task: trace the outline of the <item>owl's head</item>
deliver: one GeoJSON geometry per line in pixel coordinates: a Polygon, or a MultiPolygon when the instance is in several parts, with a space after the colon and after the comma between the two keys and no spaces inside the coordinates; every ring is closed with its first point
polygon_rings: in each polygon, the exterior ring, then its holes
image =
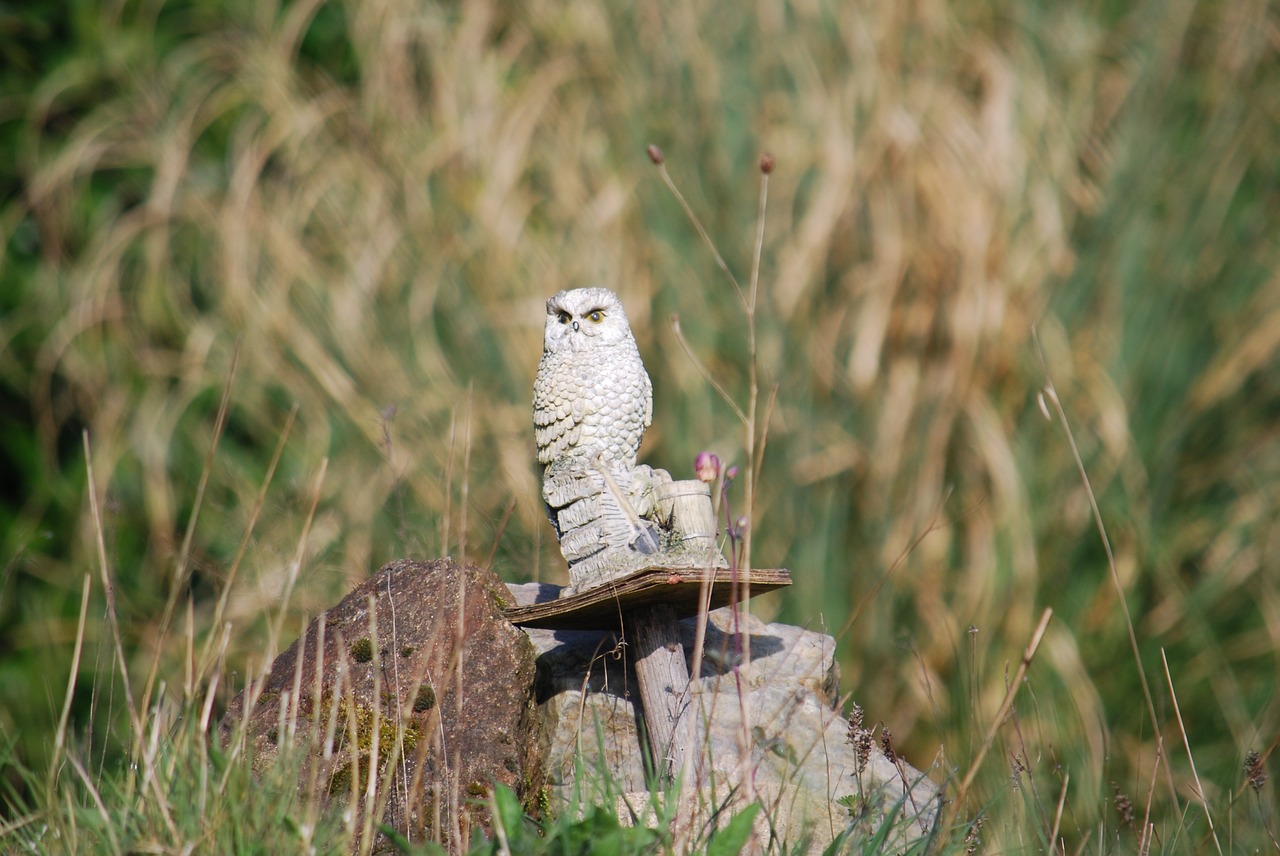
{"type": "Polygon", "coordinates": [[[581,350],[604,344],[633,340],[627,317],[617,296],[610,290],[598,286],[561,291],[548,300],[544,340],[544,350],[551,352],[563,350],[581,350]]]}

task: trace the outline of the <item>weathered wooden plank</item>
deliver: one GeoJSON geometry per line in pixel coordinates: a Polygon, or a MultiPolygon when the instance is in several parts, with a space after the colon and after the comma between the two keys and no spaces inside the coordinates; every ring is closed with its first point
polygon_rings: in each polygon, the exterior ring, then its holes
{"type": "MultiPolygon", "coordinates": [[[[697,613],[706,569],[690,568],[645,568],[630,575],[567,597],[546,600],[538,603],[514,606],[505,610],[507,619],[515,625],[553,629],[617,629],[622,628],[623,616],[633,610],[658,604],[669,604],[677,620],[697,613]]],[[[742,573],[731,569],[718,569],[711,572],[709,607],[713,609],[742,600],[746,590],[742,573]]],[[[787,569],[752,569],[749,578],[751,597],[791,585],[791,575],[787,569]]]]}

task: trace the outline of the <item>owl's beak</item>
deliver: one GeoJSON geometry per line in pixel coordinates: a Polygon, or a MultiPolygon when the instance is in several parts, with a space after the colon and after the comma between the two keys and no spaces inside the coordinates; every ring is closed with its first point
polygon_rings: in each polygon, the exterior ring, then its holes
{"type": "Polygon", "coordinates": [[[578,332],[580,328],[580,322],[576,320],[572,322],[572,328],[574,332],[578,332]]]}

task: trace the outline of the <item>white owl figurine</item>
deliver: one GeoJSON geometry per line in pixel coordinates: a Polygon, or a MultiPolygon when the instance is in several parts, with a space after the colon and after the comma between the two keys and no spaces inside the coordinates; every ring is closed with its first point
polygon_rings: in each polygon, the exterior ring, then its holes
{"type": "Polygon", "coordinates": [[[534,385],[533,412],[539,463],[547,465],[566,455],[602,455],[605,460],[633,468],[644,431],[652,422],[652,388],[622,306],[614,292],[598,287],[561,291],[548,300],[544,334],[544,349],[534,385]]]}
{"type": "Polygon", "coordinates": [[[652,422],[652,389],[622,305],[612,290],[596,287],[563,291],[548,299],[543,352],[534,384],[533,415],[538,461],[544,465],[543,497],[570,569],[572,592],[644,566],[646,557],[659,549],[657,529],[648,518],[652,513],[650,498],[655,481],[671,480],[664,472],[636,466],[636,457],[645,428],[652,422]]]}

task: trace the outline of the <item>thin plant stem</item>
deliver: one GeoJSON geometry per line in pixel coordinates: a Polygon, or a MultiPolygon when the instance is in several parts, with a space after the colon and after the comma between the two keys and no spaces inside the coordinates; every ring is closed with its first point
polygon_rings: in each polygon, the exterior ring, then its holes
{"type": "Polygon", "coordinates": [[[688,834],[688,825],[684,820],[691,817],[692,812],[688,805],[693,790],[690,786],[694,767],[694,755],[701,756],[702,745],[695,745],[694,737],[697,731],[697,711],[693,703],[695,688],[700,687],[701,670],[704,654],[712,583],[715,572],[715,556],[708,555],[700,585],[689,683],[684,689],[684,698],[689,702],[683,725],[686,729],[684,740],[685,750],[682,769],[678,776],[681,787],[677,817],[676,841],[688,834]]]}
{"type": "Polygon", "coordinates": [[[732,285],[738,297],[744,308],[748,307],[747,299],[740,285],[716,247],[714,242],[693,210],[675,184],[666,168],[665,163],[658,163],[657,166],[663,181],[679,202],[700,236],[712,254],[718,266],[732,285]]]}
{"type": "Polygon", "coordinates": [[[876,580],[835,636],[836,640],[841,640],[857,621],[864,610],[873,600],[890,576],[905,563],[907,558],[929,534],[941,528],[943,524],[939,524],[939,518],[952,489],[948,487],[939,500],[927,526],[917,534],[901,552],[890,566],[876,580]]]}
{"type": "Polygon", "coordinates": [[[89,435],[87,429],[81,434],[85,453],[91,513],[94,523],[99,568],[105,591],[108,621],[112,636],[114,650],[121,677],[134,738],[134,753],[136,757],[144,733],[140,713],[135,703],[126,662],[116,607],[114,585],[111,578],[106,555],[104,530],[98,500],[89,435]]]}
{"type": "Polygon", "coordinates": [[[1202,805],[1215,846],[1220,856],[1223,852],[1213,821],[1200,779],[1199,779],[1190,745],[1181,715],[1180,709],[1164,649],[1162,646],[1161,651],[1161,657],[1175,716],[1188,758],[1195,787],[1195,794],[1202,805]]]}
{"type": "MultiPolygon", "coordinates": [[[[756,227],[748,291],[744,292],[698,217],[671,178],[660,150],[651,145],[649,154],[667,187],[677,199],[720,268],[733,287],[746,315],[748,350],[747,406],[744,412],[698,360],[682,335],[678,317],[673,316],[672,325],[678,341],[695,366],[728,404],[743,424],[745,461],[744,478],[745,526],[736,526],[733,520],[727,521],[730,531],[739,530],[731,563],[733,572],[734,634],[740,645],[739,657],[733,668],[737,685],[742,726],[739,738],[740,760],[739,779],[747,803],[755,799],[753,776],[750,767],[751,724],[750,707],[742,686],[742,671],[751,667],[750,633],[742,633],[741,615],[749,612],[750,582],[756,482],[766,440],[758,424],[759,376],[756,316],[763,242],[766,220],[769,175],[774,167],[774,158],[766,154],[760,160],[761,178],[756,227]]],[[[776,387],[768,400],[767,411],[771,417],[776,387]]]]}
{"type": "Polygon", "coordinates": [[[216,663],[218,668],[214,669],[209,679],[199,721],[199,728],[202,733],[207,732],[219,684],[224,672],[225,658],[230,639],[232,627],[230,623],[224,625],[217,651],[216,663]]]}
{"type": "MultiPolygon", "coordinates": [[[[744,498],[747,523],[742,538],[741,578],[742,594],[739,609],[750,614],[750,581],[752,566],[756,472],[757,421],[759,397],[758,358],[756,315],[760,267],[767,208],[769,174],[763,171],[761,178],[756,230],[748,298],[746,302],[748,341],[748,401],[745,431],[745,459],[744,498]]],[[[754,778],[750,769],[749,740],[741,759],[740,781],[744,788],[744,799],[749,803],[755,800],[754,778]]],[[[751,638],[749,632],[740,634],[742,648],[740,669],[749,670],[751,662],[751,638]]],[[[751,725],[750,706],[740,691],[740,699],[743,731],[749,734],[751,725]]]]}
{"type": "MultiPolygon", "coordinates": [[[[1065,433],[1078,474],[1084,487],[1094,521],[1104,548],[1112,581],[1114,585],[1127,631],[1131,651],[1139,676],[1153,733],[1159,734],[1161,729],[1156,714],[1153,698],[1137,644],[1136,634],[1112,548],[1090,480],[1052,379],[1037,332],[1033,327],[1032,333],[1046,382],[1041,398],[1042,410],[1046,399],[1051,404],[1065,433]]],[[[1177,814],[1179,801],[1171,772],[1166,764],[1165,773],[1171,799],[1177,814]]]]}
{"type": "Polygon", "coordinates": [[[451,410],[450,418],[448,452],[446,459],[443,488],[443,510],[440,521],[440,550],[442,555],[449,555],[452,519],[452,508],[453,472],[455,452],[457,421],[457,412],[456,407],[451,410]]]}
{"type": "Polygon", "coordinates": [[[52,805],[54,794],[54,786],[57,775],[57,771],[62,759],[66,735],[83,646],[91,585],[91,575],[86,573],[82,586],[82,598],[72,659],[65,698],[56,733],[46,784],[46,800],[52,805]]]}
{"type": "Polygon", "coordinates": [[[161,617],[151,664],[143,692],[142,711],[149,708],[163,653],[165,649],[165,642],[180,594],[187,582],[190,562],[190,552],[218,446],[224,432],[234,380],[237,369],[242,338],[238,337],[232,351],[229,369],[224,384],[211,440],[204,459],[184,537],[170,582],[165,607],[161,617]]]}
{"type": "Polygon", "coordinates": [[[469,382],[467,391],[466,406],[466,418],[464,426],[463,443],[463,467],[461,489],[459,501],[460,530],[459,539],[459,548],[460,564],[465,565],[467,561],[467,552],[469,496],[469,471],[472,446],[472,433],[473,387],[469,382]]]}
{"type": "Polygon", "coordinates": [[[684,336],[678,315],[674,314],[671,317],[671,326],[678,343],[686,355],[706,381],[712,386],[743,424],[747,423],[747,416],[724,387],[715,379],[694,352],[684,336]]]}
{"type": "MultiPolygon", "coordinates": [[[[138,766],[143,777],[144,785],[150,787],[157,807],[174,844],[174,849],[185,852],[184,841],[177,828],[172,814],[166,789],[161,785],[157,760],[160,754],[160,737],[164,724],[164,718],[158,709],[151,720],[151,732],[138,766]]],[[[163,697],[165,685],[161,680],[158,696],[163,697]]]]}
{"type": "MultiPolygon", "coordinates": [[[[81,762],[77,759],[73,753],[67,753],[65,757],[82,781],[103,821],[103,828],[106,832],[112,853],[117,854],[122,852],[120,844],[114,828],[115,825],[98,791],[88,773],[81,762]]],[[[88,575],[86,575],[86,583],[88,580],[88,575]]]]}
{"type": "Polygon", "coordinates": [[[1053,609],[1046,607],[1024,652],[1014,677],[1007,689],[1004,698],[996,715],[989,726],[981,746],[957,790],[955,799],[948,805],[943,822],[939,828],[945,831],[949,829],[966,798],[970,787],[991,747],[1000,728],[1012,707],[1014,700],[1052,617],[1053,609]]]}
{"type": "MultiPolygon", "coordinates": [[[[256,524],[265,505],[266,496],[277,469],[300,406],[296,401],[288,413],[269,464],[251,510],[248,522],[222,587],[210,626],[218,627],[223,624],[232,589],[256,528],[256,524]]],[[[210,667],[211,648],[214,637],[210,636],[202,660],[203,665],[202,674],[210,667]]]]}
{"type": "Polygon", "coordinates": [[[374,814],[379,790],[379,781],[385,769],[389,778],[393,773],[394,767],[383,765],[381,744],[383,708],[381,644],[377,616],[377,596],[369,593],[366,604],[372,652],[371,670],[373,679],[371,710],[372,716],[368,764],[369,768],[363,798],[362,821],[359,852],[364,856],[371,852],[373,841],[374,814]]]}
{"type": "MultiPolygon", "coordinates": [[[[294,557],[289,566],[286,582],[280,597],[279,611],[270,627],[269,651],[276,652],[292,592],[306,555],[306,546],[321,496],[329,461],[326,456],[322,461],[314,483],[310,506],[299,537],[294,557]]],[[[263,670],[269,669],[269,663],[264,661],[263,670]]]]}
{"type": "MultiPolygon", "coordinates": [[[[1063,814],[1068,787],[1070,780],[1070,775],[1068,771],[1064,776],[1062,785],[1056,807],[1052,828],[1049,839],[1050,847],[1050,855],[1059,848],[1057,840],[1063,814]]],[[[1063,856],[1066,856],[1065,843],[1061,848],[1063,856]]]]}
{"type": "Polygon", "coordinates": [[[1153,765],[1144,814],[1142,837],[1139,846],[1139,856],[1143,854],[1149,846],[1148,831],[1150,827],[1150,818],[1158,769],[1161,763],[1163,752],[1163,736],[1157,736],[1156,753],[1153,765]]]}

